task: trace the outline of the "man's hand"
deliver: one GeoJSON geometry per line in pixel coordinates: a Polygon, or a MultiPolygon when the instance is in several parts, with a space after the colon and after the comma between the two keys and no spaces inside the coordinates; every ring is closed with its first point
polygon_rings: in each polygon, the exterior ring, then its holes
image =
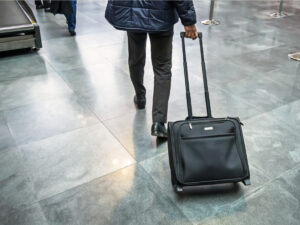
{"type": "Polygon", "coordinates": [[[187,26],[184,26],[185,30],[185,36],[188,38],[190,38],[194,40],[195,39],[199,36],[198,35],[197,29],[195,25],[191,25],[187,26]]]}

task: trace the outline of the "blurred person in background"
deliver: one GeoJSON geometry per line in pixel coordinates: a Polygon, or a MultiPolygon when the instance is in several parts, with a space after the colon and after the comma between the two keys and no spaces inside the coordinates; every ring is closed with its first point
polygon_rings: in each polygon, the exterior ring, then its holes
{"type": "Polygon", "coordinates": [[[76,18],[77,4],[77,0],[54,0],[52,1],[51,2],[51,11],[54,15],[57,14],[63,14],[65,15],[68,26],[68,29],[71,36],[75,36],[76,34],[75,27],[76,29],[76,18]]]}

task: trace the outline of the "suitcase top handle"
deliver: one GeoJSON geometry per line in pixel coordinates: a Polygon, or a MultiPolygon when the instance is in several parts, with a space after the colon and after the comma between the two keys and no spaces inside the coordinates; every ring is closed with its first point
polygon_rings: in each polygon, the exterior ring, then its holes
{"type": "MultiPolygon", "coordinates": [[[[188,72],[186,56],[185,43],[185,32],[180,32],[180,34],[182,41],[183,60],[184,72],[185,80],[186,94],[188,113],[188,118],[191,119],[193,118],[192,108],[190,91],[189,84],[188,72]]],[[[206,106],[207,116],[208,118],[212,118],[210,102],[209,95],[207,80],[205,63],[204,56],[203,48],[202,33],[198,31],[198,36],[200,47],[201,60],[203,79],[204,89],[206,106]]]]}

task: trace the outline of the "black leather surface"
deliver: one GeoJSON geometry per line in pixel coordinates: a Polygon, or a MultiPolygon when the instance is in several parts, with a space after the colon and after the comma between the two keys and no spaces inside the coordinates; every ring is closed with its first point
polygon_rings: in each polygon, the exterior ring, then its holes
{"type": "Polygon", "coordinates": [[[169,123],[169,149],[170,165],[173,178],[178,184],[185,185],[197,185],[213,183],[225,183],[242,181],[250,177],[249,171],[245,147],[239,120],[235,119],[212,119],[201,119],[190,121],[180,121],[173,123],[169,123]]]}

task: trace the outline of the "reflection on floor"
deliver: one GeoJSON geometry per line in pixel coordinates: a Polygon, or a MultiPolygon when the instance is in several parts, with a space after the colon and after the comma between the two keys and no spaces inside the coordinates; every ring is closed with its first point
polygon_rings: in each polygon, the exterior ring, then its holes
{"type": "MultiPolygon", "coordinates": [[[[217,1],[215,16],[222,23],[218,26],[209,27],[198,23],[198,29],[203,32],[213,116],[240,116],[245,124],[244,130],[251,171],[252,186],[228,185],[201,188],[198,194],[176,196],[171,189],[166,142],[158,141],[150,136],[153,78],[150,57],[147,58],[145,79],[148,101],[146,111],[136,111],[132,102],[134,92],[129,79],[127,63],[127,42],[125,33],[112,29],[104,19],[105,1],[83,0],[78,3],[78,24],[76,37],[70,37],[63,16],[46,14],[41,10],[36,13],[41,29],[44,48],[38,52],[32,53],[25,52],[11,53],[0,58],[0,225],[41,225],[152,224],[250,224],[295,225],[300,223],[300,125],[300,63],[287,58],[289,53],[299,51],[300,21],[300,1],[292,0],[285,4],[284,10],[290,15],[281,19],[271,19],[268,14],[277,10],[278,1],[217,1]]],[[[175,29],[173,61],[173,82],[169,110],[169,120],[183,119],[186,115],[180,40],[178,33],[183,29],[179,23],[175,29]]],[[[187,47],[191,77],[192,100],[196,114],[204,114],[204,103],[197,42],[189,41],[187,47]]],[[[209,1],[195,0],[199,22],[208,18],[209,1]]]]}

